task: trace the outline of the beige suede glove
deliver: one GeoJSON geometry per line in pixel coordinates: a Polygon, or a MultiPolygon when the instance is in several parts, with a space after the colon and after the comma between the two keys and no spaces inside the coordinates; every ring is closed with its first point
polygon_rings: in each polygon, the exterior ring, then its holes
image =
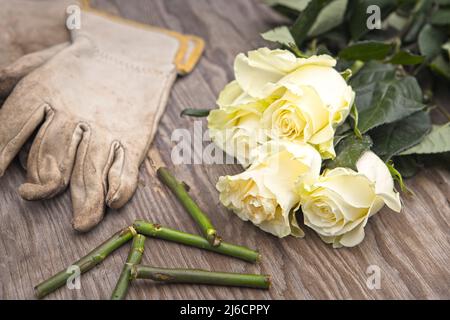
{"type": "Polygon", "coordinates": [[[145,157],[166,103],[170,89],[178,70],[173,62],[179,57],[180,41],[170,33],[110,19],[92,12],[83,12],[80,29],[72,32],[72,44],[58,53],[46,63],[22,79],[17,85],[0,110],[0,177],[34,129],[41,126],[32,146],[28,159],[28,181],[20,187],[19,192],[24,199],[33,200],[50,198],[62,191],[70,184],[73,208],[73,227],[80,231],[87,231],[100,222],[104,214],[105,203],[112,208],[118,208],[124,205],[134,193],[137,186],[139,167],[145,157]]]}
{"type": "Polygon", "coordinates": [[[45,49],[57,44],[69,41],[69,33],[65,26],[67,7],[72,4],[79,4],[78,0],[0,0],[0,68],[8,65],[24,55],[45,49]]]}
{"type": "Polygon", "coordinates": [[[4,100],[21,78],[47,61],[55,54],[65,47],[61,44],[69,41],[70,35],[65,25],[67,7],[74,4],[79,5],[80,1],[74,0],[0,0],[0,101],[4,100]]]}

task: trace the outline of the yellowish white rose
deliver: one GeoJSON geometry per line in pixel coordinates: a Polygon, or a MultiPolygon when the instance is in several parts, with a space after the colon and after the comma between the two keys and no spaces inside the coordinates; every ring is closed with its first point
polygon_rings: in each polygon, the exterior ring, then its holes
{"type": "Polygon", "coordinates": [[[246,55],[240,54],[236,57],[234,67],[236,80],[227,85],[221,93],[217,102],[219,109],[212,111],[208,119],[208,123],[212,140],[227,153],[237,158],[245,167],[253,161],[248,152],[269,139],[279,138],[304,142],[311,144],[320,152],[323,158],[333,158],[335,154],[333,143],[335,128],[346,119],[354,99],[354,93],[343,77],[333,68],[337,62],[329,55],[314,56],[307,58],[298,58],[287,50],[262,48],[250,52],[246,55]]]}
{"type": "Polygon", "coordinates": [[[343,246],[350,247],[357,245],[365,238],[364,228],[369,218],[380,210],[385,204],[393,210],[398,212],[402,209],[399,195],[394,189],[393,180],[388,169],[381,159],[369,150],[356,162],[357,172],[347,168],[338,168],[325,171],[314,184],[300,184],[299,192],[301,205],[304,217],[304,223],[316,231],[325,242],[332,243],[334,248],[343,246]]]}
{"type": "Polygon", "coordinates": [[[236,80],[243,91],[250,96],[259,99],[264,99],[272,95],[281,88],[285,88],[295,94],[302,92],[302,87],[307,86],[312,87],[318,94],[326,106],[334,113],[336,113],[334,120],[339,123],[345,119],[353,103],[355,94],[340,73],[335,70],[336,60],[327,55],[312,56],[308,58],[297,58],[294,54],[289,51],[280,49],[272,50],[264,47],[254,51],[250,51],[247,56],[241,53],[235,58],[234,68],[236,80]]]}
{"type": "Polygon", "coordinates": [[[257,100],[245,94],[240,88],[235,80],[226,86],[219,96],[217,102],[219,109],[212,110],[207,118],[208,122],[209,134],[213,142],[228,154],[234,157],[245,167],[249,166],[252,161],[250,157],[250,152],[267,140],[261,130],[260,120],[263,112],[270,103],[270,100],[257,100]]]}
{"type": "Polygon", "coordinates": [[[333,142],[335,129],[333,126],[333,115],[317,93],[312,87],[306,86],[298,89],[296,94],[290,91],[286,91],[283,96],[271,104],[263,113],[261,122],[262,126],[271,138],[280,138],[312,144],[321,154],[323,158],[333,158],[335,155],[333,142]]]}
{"type": "Polygon", "coordinates": [[[303,232],[297,225],[295,218],[294,211],[298,206],[300,198],[296,190],[296,186],[299,181],[309,183],[317,179],[320,173],[321,161],[320,154],[310,145],[285,141],[270,141],[254,151],[257,155],[253,164],[244,172],[237,175],[220,177],[216,187],[220,193],[220,200],[222,204],[231,209],[243,220],[249,220],[263,230],[279,237],[283,237],[292,234],[298,236],[303,236],[303,232]]]}

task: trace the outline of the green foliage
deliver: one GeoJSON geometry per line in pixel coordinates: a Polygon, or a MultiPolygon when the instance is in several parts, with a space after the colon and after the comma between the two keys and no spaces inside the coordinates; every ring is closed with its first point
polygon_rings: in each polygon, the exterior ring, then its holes
{"type": "Polygon", "coordinates": [[[391,175],[394,179],[399,184],[401,191],[405,192],[406,191],[410,193],[412,193],[413,192],[409,190],[404,183],[402,175],[394,166],[394,164],[392,161],[388,161],[387,163],[386,161],[387,168],[388,168],[391,175]]]}
{"type": "Polygon", "coordinates": [[[356,93],[356,104],[359,114],[359,129],[363,134],[371,129],[384,124],[394,122],[424,108],[422,101],[422,92],[420,87],[415,78],[411,76],[406,76],[402,78],[396,78],[394,67],[382,67],[373,62],[365,65],[351,80],[350,83],[356,93]]]}
{"type": "Polygon", "coordinates": [[[423,111],[419,111],[407,117],[395,122],[381,126],[371,131],[370,135],[374,143],[373,151],[385,160],[389,160],[394,156],[411,147],[419,143],[428,133],[431,129],[431,121],[428,113],[423,111]]]}
{"type": "Polygon", "coordinates": [[[424,57],[423,56],[414,54],[407,50],[404,50],[397,52],[388,62],[392,64],[407,65],[413,65],[420,64],[424,61],[424,57]]]}
{"type": "Polygon", "coordinates": [[[433,13],[430,20],[433,25],[450,25],[450,9],[442,9],[433,13]]]}
{"type": "Polygon", "coordinates": [[[411,154],[449,152],[450,137],[449,126],[432,126],[426,104],[436,104],[432,99],[424,99],[418,79],[425,78],[420,83],[426,88],[427,96],[433,97],[433,82],[450,80],[450,0],[274,0],[264,0],[278,10],[293,18],[293,25],[264,34],[266,40],[277,42],[293,51],[298,56],[326,53],[338,57],[337,68],[356,92],[355,103],[346,122],[337,128],[334,141],[337,157],[325,165],[330,168],[340,166],[353,168],[360,154],[370,148],[381,157],[387,160],[396,162],[396,170],[393,163],[389,162],[391,174],[402,182],[400,172],[409,176],[415,173],[417,166],[411,154]],[[381,9],[381,30],[370,30],[367,25],[368,19],[373,13],[367,8],[373,4],[381,9]],[[352,70],[351,77],[349,72],[343,72],[347,69],[352,70]]]}
{"type": "Polygon", "coordinates": [[[436,74],[445,78],[450,81],[450,65],[443,55],[440,55],[436,57],[431,62],[429,66],[432,71],[436,74]]]}
{"type": "Polygon", "coordinates": [[[264,0],[264,2],[273,7],[282,7],[287,8],[291,10],[294,10],[297,14],[304,10],[308,4],[311,0],[264,0]]]}
{"type": "Polygon", "coordinates": [[[393,48],[392,44],[375,41],[362,41],[349,46],[339,52],[339,58],[350,60],[359,60],[363,61],[378,60],[383,60],[389,55],[393,48]]]}
{"type": "Polygon", "coordinates": [[[435,57],[441,52],[442,48],[441,48],[444,43],[446,39],[446,36],[444,32],[428,24],[423,27],[423,28],[419,35],[418,40],[418,44],[421,54],[425,56],[429,61],[435,57]]]}
{"type": "Polygon", "coordinates": [[[286,47],[290,47],[295,44],[295,41],[291,34],[289,30],[286,26],[282,26],[270,30],[266,32],[261,34],[261,35],[265,40],[269,41],[276,42],[286,47]]]}
{"type": "Polygon", "coordinates": [[[344,20],[348,2],[348,0],[335,0],[322,8],[315,22],[312,26],[308,33],[308,37],[314,37],[324,33],[332,29],[341,24],[344,20]]]}
{"type": "Polygon", "coordinates": [[[430,133],[418,144],[413,147],[406,150],[400,153],[400,155],[419,154],[427,154],[449,152],[450,150],[450,122],[443,125],[433,125],[430,133]]]}
{"type": "Polygon", "coordinates": [[[307,37],[310,30],[314,24],[321,11],[325,6],[331,2],[331,0],[315,0],[310,2],[305,9],[301,12],[291,28],[290,31],[292,35],[295,40],[297,46],[300,48],[307,37]]]}
{"type": "Polygon", "coordinates": [[[393,162],[395,163],[397,169],[401,174],[403,178],[410,178],[414,176],[418,171],[419,170],[419,166],[414,156],[407,155],[409,156],[397,156],[393,158],[393,162]]]}
{"type": "Polygon", "coordinates": [[[349,134],[344,138],[337,144],[336,151],[337,155],[335,159],[327,162],[326,167],[331,169],[338,167],[347,167],[356,170],[356,163],[363,153],[371,148],[373,144],[371,138],[367,135],[365,135],[360,138],[353,134],[349,134]]]}

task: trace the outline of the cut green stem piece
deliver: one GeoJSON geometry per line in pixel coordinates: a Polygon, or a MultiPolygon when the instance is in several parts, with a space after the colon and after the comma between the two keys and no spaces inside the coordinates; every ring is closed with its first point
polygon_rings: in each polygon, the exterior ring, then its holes
{"type": "Polygon", "coordinates": [[[35,296],[40,299],[59,288],[66,285],[67,281],[77,270],[69,267],[78,267],[80,274],[82,274],[88,271],[103,261],[114,251],[130,240],[136,232],[133,227],[128,227],[113,235],[113,236],[79,260],[64,270],[61,271],[47,280],[46,280],[35,287],[35,296]]]}
{"type": "Polygon", "coordinates": [[[219,272],[214,272],[197,269],[179,269],[159,268],[141,265],[136,265],[132,267],[132,279],[150,279],[156,281],[167,283],[179,283],[202,284],[226,286],[248,287],[252,288],[269,289],[271,285],[271,277],[268,275],[246,274],[219,272]]]}
{"type": "Polygon", "coordinates": [[[126,262],[123,268],[120,276],[111,297],[112,300],[123,300],[126,296],[131,279],[131,270],[133,266],[140,263],[141,261],[144,250],[145,236],[138,234],[134,236],[131,248],[126,262]]]}
{"type": "Polygon", "coordinates": [[[222,242],[219,246],[213,246],[203,237],[168,228],[160,226],[161,225],[141,220],[136,220],[133,225],[138,232],[147,236],[153,237],[170,241],[207,250],[230,256],[250,262],[259,262],[261,258],[260,253],[245,247],[222,242]]]}
{"type": "Polygon", "coordinates": [[[186,185],[184,183],[177,181],[175,177],[171,174],[167,168],[162,167],[157,170],[157,174],[159,178],[175,195],[185,209],[192,217],[200,228],[203,234],[212,246],[217,246],[221,243],[222,239],[218,236],[215,228],[208,217],[198,206],[188,193],[186,189],[186,185]]]}
{"type": "Polygon", "coordinates": [[[209,114],[211,110],[207,109],[201,109],[185,108],[180,114],[180,116],[184,116],[199,117],[207,117],[209,114]]]}

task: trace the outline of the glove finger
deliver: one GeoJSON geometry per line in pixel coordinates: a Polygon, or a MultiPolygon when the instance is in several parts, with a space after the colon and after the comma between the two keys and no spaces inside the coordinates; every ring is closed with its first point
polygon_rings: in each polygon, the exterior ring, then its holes
{"type": "Polygon", "coordinates": [[[65,43],[59,44],[44,50],[25,55],[17,60],[12,64],[6,67],[0,71],[0,99],[4,99],[9,95],[16,85],[22,78],[36,69],[52,58],[55,55],[61,51],[65,48],[69,46],[69,42],[65,43]]]}
{"type": "Polygon", "coordinates": [[[126,204],[134,194],[138,185],[139,165],[140,161],[138,155],[124,152],[124,147],[120,146],[115,150],[114,157],[114,161],[112,164],[108,174],[108,191],[106,199],[106,204],[111,208],[116,209],[120,208],[126,204]]]}
{"type": "Polygon", "coordinates": [[[22,88],[17,88],[11,95],[0,110],[0,176],[2,176],[7,167],[17,154],[22,146],[36,129],[43,121],[47,112],[52,109],[40,99],[24,90],[19,90],[22,88]]]}
{"type": "Polygon", "coordinates": [[[19,188],[19,192],[22,197],[27,200],[33,200],[48,199],[65,190],[68,185],[74,164],[77,148],[83,135],[83,126],[75,123],[68,123],[60,115],[50,112],[47,116],[45,123],[43,124],[34,140],[28,157],[27,168],[27,182],[19,188]]]}
{"type": "Polygon", "coordinates": [[[84,133],[83,138],[78,148],[76,159],[71,178],[70,186],[73,209],[73,219],[72,223],[74,228],[79,231],[84,232],[88,231],[98,224],[103,218],[105,210],[105,197],[107,190],[107,176],[114,159],[115,150],[118,148],[118,144],[113,143],[110,149],[104,149],[108,142],[103,142],[98,137],[94,137],[93,133],[87,128],[84,133]]]}

